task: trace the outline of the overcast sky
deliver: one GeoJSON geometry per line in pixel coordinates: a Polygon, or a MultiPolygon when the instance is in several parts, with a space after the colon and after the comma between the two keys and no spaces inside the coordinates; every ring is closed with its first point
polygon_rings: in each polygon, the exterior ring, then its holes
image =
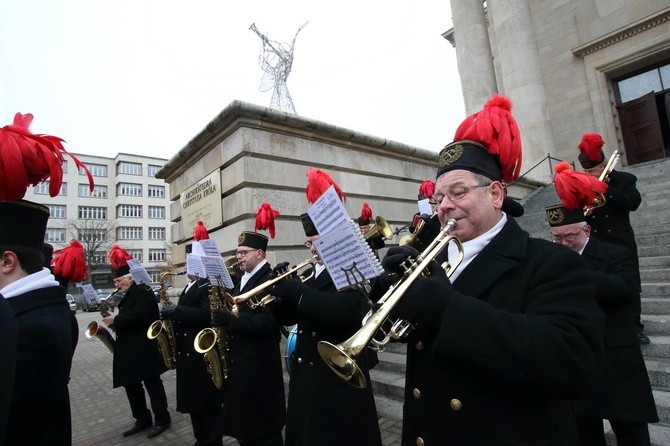
{"type": "Polygon", "coordinates": [[[9,0],[0,2],[0,126],[10,124],[16,111],[35,114],[31,131],[58,135],[67,141],[66,148],[72,152],[114,157],[119,151],[169,159],[234,99],[269,107],[272,92],[259,92],[263,72],[258,65],[262,42],[249,28],[252,22],[271,39],[289,43],[300,26],[309,21],[295,43],[293,69],[287,84],[299,115],[436,152],[452,139],[456,128],[465,116],[454,48],[440,35],[452,26],[449,1],[345,0],[329,3],[315,1],[133,0],[9,0]]]}

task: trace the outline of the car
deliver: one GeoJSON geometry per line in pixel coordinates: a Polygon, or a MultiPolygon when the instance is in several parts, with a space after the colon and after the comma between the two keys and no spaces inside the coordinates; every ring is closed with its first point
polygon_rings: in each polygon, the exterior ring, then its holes
{"type": "Polygon", "coordinates": [[[70,311],[71,310],[73,314],[76,314],[77,306],[74,296],[71,294],[66,294],[66,297],[70,307],[70,311]]]}

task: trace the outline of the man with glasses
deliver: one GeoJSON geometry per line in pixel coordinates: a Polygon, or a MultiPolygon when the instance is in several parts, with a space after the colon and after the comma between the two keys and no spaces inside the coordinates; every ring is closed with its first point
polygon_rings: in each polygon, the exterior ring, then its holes
{"type": "Polygon", "coordinates": [[[574,411],[579,431],[579,445],[606,446],[603,420],[608,419],[616,436],[618,445],[649,445],[650,441],[647,423],[658,421],[653,395],[638,339],[634,318],[634,303],[638,292],[634,255],[627,249],[613,244],[601,242],[591,236],[591,227],[586,223],[583,208],[589,202],[584,202],[575,209],[568,209],[565,205],[579,200],[566,201],[562,195],[575,195],[570,192],[579,190],[579,186],[589,182],[575,182],[574,187],[567,189],[557,188],[564,204],[546,207],[546,213],[554,242],[562,245],[580,254],[590,272],[590,281],[596,286],[596,299],[606,318],[604,337],[604,358],[601,376],[597,384],[585,397],[574,404],[574,411]]]}
{"type": "MultiPolygon", "coordinates": [[[[223,434],[236,438],[241,446],[283,446],[283,440],[281,432],[286,420],[285,399],[282,367],[279,343],[281,338],[279,325],[267,308],[259,307],[252,309],[247,302],[240,305],[238,315],[234,316],[225,307],[214,312],[214,325],[222,327],[226,330],[229,359],[229,372],[226,393],[223,406],[223,434]]],[[[236,296],[252,290],[269,279],[272,268],[265,258],[269,238],[259,233],[245,231],[239,235],[236,259],[243,274],[239,282],[234,288],[232,294],[236,296]]],[[[259,298],[267,294],[266,290],[259,298]]]]}
{"type": "MultiPolygon", "coordinates": [[[[544,240],[530,238],[503,209],[505,194],[504,183],[510,184],[517,179],[521,165],[521,142],[509,99],[496,95],[477,113],[468,117],[458,128],[454,140],[440,152],[435,192],[438,216],[443,226],[450,220],[457,222],[450,233],[463,241],[464,260],[447,277],[439,262],[433,261],[422,265],[429,274],[412,282],[392,313],[392,319],[402,319],[414,324],[407,340],[407,363],[402,440],[403,445],[444,444],[463,445],[528,444],[577,445],[577,430],[567,400],[580,397],[598,376],[602,344],[603,316],[595,301],[595,290],[578,254],[544,240]]],[[[387,271],[399,277],[404,276],[403,262],[420,254],[416,250],[406,247],[392,247],[382,262],[387,271]]],[[[456,258],[456,246],[441,251],[441,257],[456,258]]]]}

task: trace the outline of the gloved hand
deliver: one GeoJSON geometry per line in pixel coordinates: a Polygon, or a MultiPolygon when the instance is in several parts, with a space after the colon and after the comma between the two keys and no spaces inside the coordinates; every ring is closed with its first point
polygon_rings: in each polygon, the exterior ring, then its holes
{"type": "Polygon", "coordinates": [[[376,302],[386,293],[390,286],[397,282],[399,278],[398,274],[390,273],[385,271],[379,276],[372,279],[370,283],[371,289],[369,294],[371,302],[376,302]]]}
{"type": "Polygon", "coordinates": [[[174,314],[176,309],[176,305],[172,304],[168,304],[170,305],[166,305],[161,308],[160,313],[161,318],[169,318],[173,317],[174,314]]]}
{"type": "Polygon", "coordinates": [[[282,299],[287,302],[289,302],[296,306],[297,306],[298,302],[304,291],[304,284],[297,278],[286,278],[277,282],[270,290],[270,294],[282,299]]]}
{"type": "Polygon", "coordinates": [[[230,322],[232,317],[230,313],[227,308],[220,308],[222,309],[217,309],[212,312],[212,325],[219,327],[227,327],[230,322]]]}
{"type": "Polygon", "coordinates": [[[430,332],[437,328],[449,302],[455,291],[444,270],[437,262],[431,260],[426,269],[430,275],[416,280],[408,289],[392,312],[391,319],[403,319],[415,323],[421,332],[430,332]]]}
{"type": "Polygon", "coordinates": [[[417,250],[409,246],[399,246],[390,248],[381,263],[385,270],[391,272],[395,273],[402,277],[404,273],[404,269],[400,266],[404,261],[410,257],[416,259],[420,254],[417,250]]]}
{"type": "Polygon", "coordinates": [[[289,266],[289,262],[282,262],[278,264],[272,269],[270,276],[272,278],[276,277],[282,274],[286,271],[287,271],[289,266]]]}

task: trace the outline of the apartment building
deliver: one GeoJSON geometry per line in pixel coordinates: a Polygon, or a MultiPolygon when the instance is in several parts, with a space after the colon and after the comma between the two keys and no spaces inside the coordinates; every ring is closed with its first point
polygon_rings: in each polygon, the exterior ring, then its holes
{"type": "Polygon", "coordinates": [[[113,158],[81,154],[75,154],[87,167],[93,176],[96,187],[91,191],[83,169],[78,169],[72,160],[67,158],[63,167],[63,181],[60,192],[55,198],[48,195],[49,181],[41,183],[28,190],[25,199],[45,205],[51,210],[44,241],[51,244],[57,249],[64,247],[74,238],[82,243],[86,252],[90,273],[89,279],[95,288],[110,288],[111,280],[107,251],[116,242],[144,265],[153,281],[158,281],[160,273],[169,263],[171,241],[169,237],[170,214],[169,185],[154,176],[168,160],[125,153],[120,153],[113,158]]]}

